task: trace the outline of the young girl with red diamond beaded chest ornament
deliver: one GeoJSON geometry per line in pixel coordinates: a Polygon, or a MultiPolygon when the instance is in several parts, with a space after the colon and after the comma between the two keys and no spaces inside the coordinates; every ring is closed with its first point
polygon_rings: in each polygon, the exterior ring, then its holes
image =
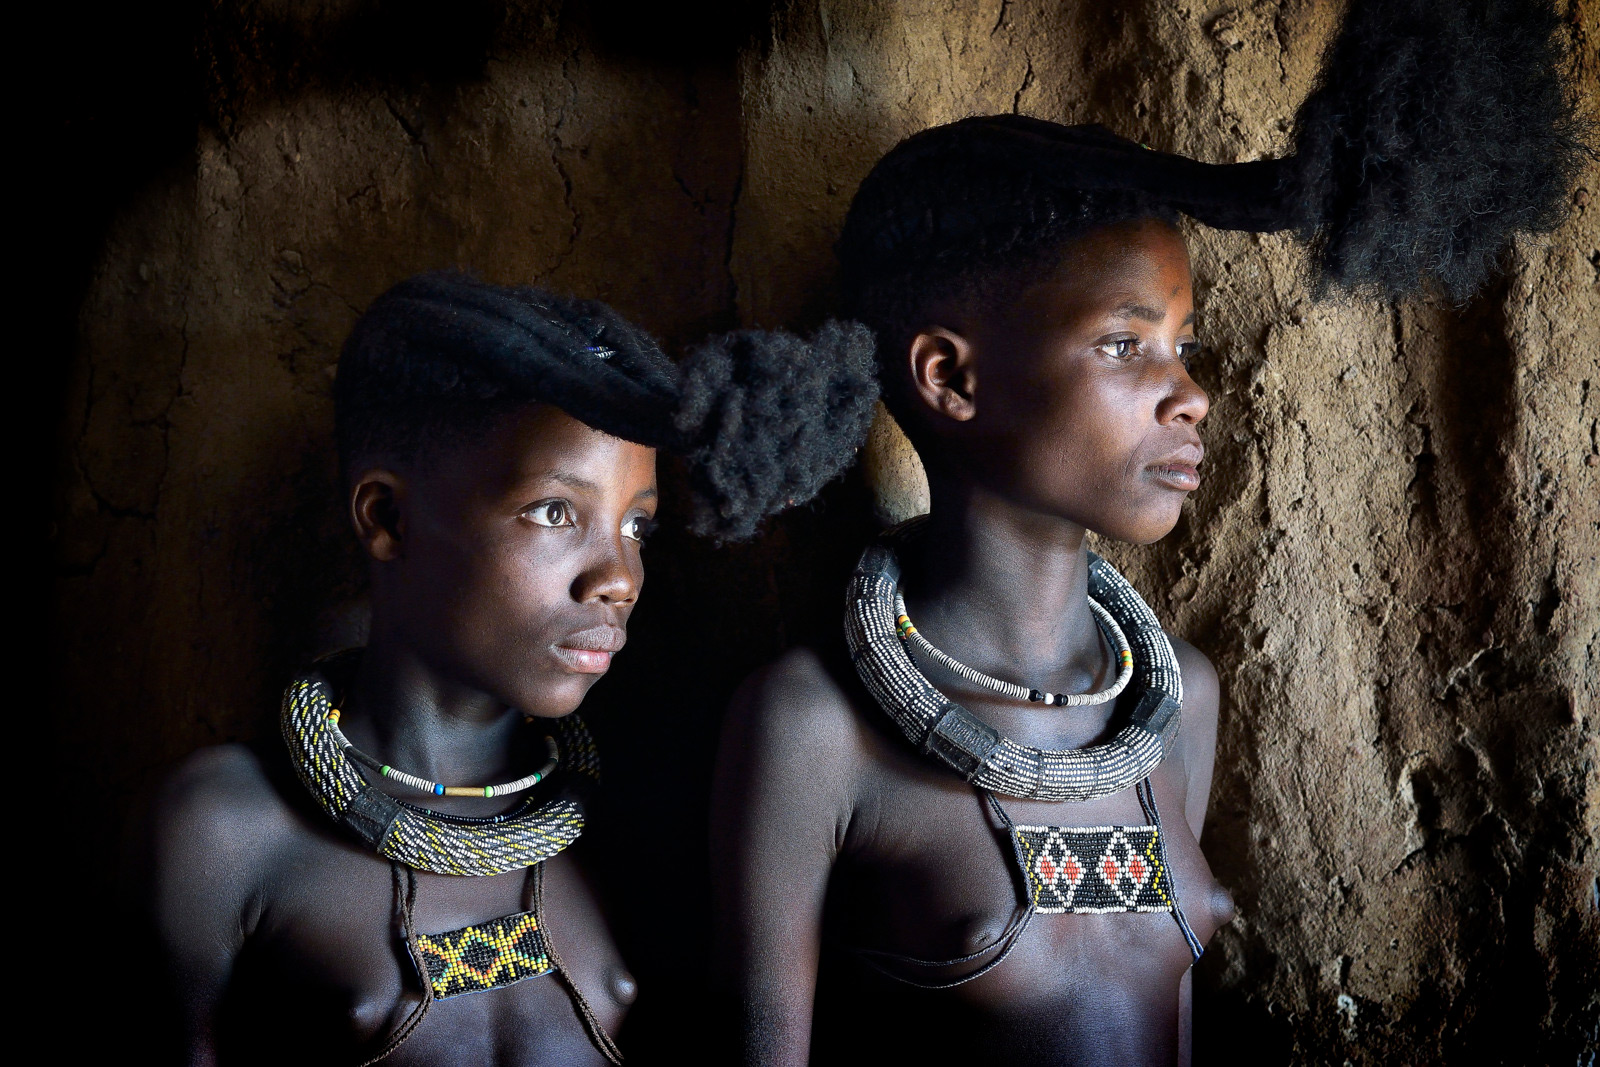
{"type": "Polygon", "coordinates": [[[1011,115],[969,119],[916,134],[881,159],[855,195],[839,246],[849,310],[876,332],[882,395],[926,467],[932,509],[867,546],[848,586],[842,639],[793,651],[745,683],[730,714],[719,760],[713,855],[718,866],[720,991],[743,1064],[902,1062],[1147,1064],[1189,1061],[1193,964],[1234,909],[1199,849],[1214,761],[1220,684],[1204,654],[1165,633],[1141,597],[1086,545],[1086,534],[1143,545],[1167,536],[1201,477],[1209,399],[1190,374],[1200,344],[1189,257],[1176,223],[1181,213],[1219,228],[1298,231],[1312,240],[1324,280],[1395,296],[1425,284],[1467,296],[1511,233],[1554,225],[1580,153],[1545,5],[1489,2],[1457,6],[1357,1],[1298,120],[1296,156],[1220,167],[1148,150],[1097,127],[1072,127],[1011,115]],[[1482,63],[1481,40],[1533,62],[1482,63]]]}
{"type": "Polygon", "coordinates": [[[703,345],[675,367],[648,336],[602,305],[440,273],[410,279],[378,298],[356,326],[340,360],[334,405],[350,520],[370,566],[372,621],[367,647],[316,663],[288,685],[276,742],[200,751],[174,775],[158,805],[150,845],[149,902],[173,1034],[187,1063],[585,1064],[621,1060],[616,1036],[636,990],[612,936],[605,902],[619,897],[591,878],[581,837],[601,758],[575,709],[621,648],[645,576],[642,543],[656,511],[656,449],[687,457],[699,530],[727,539],[747,536],[763,516],[810,496],[851,458],[871,406],[870,341],[859,329],[825,326],[814,342],[746,331],[703,345]]]}

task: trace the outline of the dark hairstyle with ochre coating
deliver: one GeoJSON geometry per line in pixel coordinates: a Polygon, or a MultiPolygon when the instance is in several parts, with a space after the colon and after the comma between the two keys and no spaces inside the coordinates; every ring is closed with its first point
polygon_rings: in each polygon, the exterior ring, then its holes
{"type": "MultiPolygon", "coordinates": [[[[1068,126],[1016,115],[979,116],[917,133],[886,154],[863,182],[850,208],[838,246],[846,310],[878,331],[884,350],[898,352],[934,305],[951,298],[990,298],[1056,260],[1066,244],[1092,228],[1143,217],[1174,218],[1179,211],[1218,228],[1258,231],[1293,230],[1310,245],[1318,293],[1333,288],[1395,299],[1428,288],[1461,302],[1482,286],[1507,242],[1518,232],[1545,232],[1560,222],[1578,167],[1593,153],[1561,74],[1569,67],[1558,20],[1547,0],[1353,0],[1341,32],[1325,53],[1321,80],[1296,117],[1294,155],[1275,160],[1216,166],[1145,148],[1097,126],[1068,126]]],[[[900,372],[886,380],[887,397],[893,401],[900,372]]]]}
{"type": "Polygon", "coordinates": [[[534,402],[550,403],[590,426],[620,438],[681,454],[689,464],[694,531],[728,541],[749,537],[766,516],[809,499],[848,465],[867,428],[876,396],[871,334],[859,324],[827,323],[810,342],[783,332],[743,331],[708,340],[675,365],[650,336],[603,303],[562,297],[533,288],[497,286],[459,273],[430,273],[407,279],[378,297],[358,321],[342,350],[335,386],[336,429],[341,463],[348,474],[358,462],[381,458],[424,463],[431,452],[472,440],[508,412],[534,402]]]}

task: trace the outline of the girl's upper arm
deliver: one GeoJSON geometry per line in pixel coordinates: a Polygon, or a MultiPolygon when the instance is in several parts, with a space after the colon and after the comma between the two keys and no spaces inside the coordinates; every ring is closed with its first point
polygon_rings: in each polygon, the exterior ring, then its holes
{"type": "Polygon", "coordinates": [[[144,892],[149,918],[166,967],[168,1010],[175,1013],[184,1036],[188,1064],[214,1063],[213,1018],[245,936],[246,914],[255,870],[261,858],[261,816],[248,801],[249,757],[225,750],[208,750],[191,759],[169,782],[156,803],[150,824],[144,892]]]}
{"type": "Polygon", "coordinates": [[[1214,768],[1219,708],[1219,681],[1214,668],[1207,657],[1188,643],[1173,638],[1172,643],[1180,665],[1183,687],[1183,700],[1181,726],[1181,750],[1187,777],[1185,815],[1196,840],[1200,839],[1207,809],[1214,768]]]}
{"type": "Polygon", "coordinates": [[[850,816],[858,745],[851,707],[813,655],[798,650],[748,680],[733,699],[719,751],[712,828],[713,873],[717,908],[716,964],[721,992],[739,1040],[739,1060],[748,1065],[806,1064],[808,1058],[813,998],[820,951],[822,911],[831,870],[850,816]]]}

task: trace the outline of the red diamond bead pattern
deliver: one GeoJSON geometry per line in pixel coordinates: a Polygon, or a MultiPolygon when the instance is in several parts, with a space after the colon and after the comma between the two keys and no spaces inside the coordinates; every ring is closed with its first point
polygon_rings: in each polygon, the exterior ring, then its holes
{"type": "Polygon", "coordinates": [[[1157,826],[1076,828],[1044,826],[1018,826],[1014,829],[1036,909],[1043,913],[1172,912],[1168,880],[1160,859],[1157,826]]]}

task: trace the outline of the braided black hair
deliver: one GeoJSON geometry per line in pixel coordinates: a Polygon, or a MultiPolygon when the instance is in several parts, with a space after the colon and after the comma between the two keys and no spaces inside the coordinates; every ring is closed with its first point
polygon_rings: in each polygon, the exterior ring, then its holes
{"type": "Polygon", "coordinates": [[[743,331],[707,341],[676,366],[648,334],[602,303],[563,297],[533,288],[497,286],[459,273],[439,272],[408,278],[378,297],[358,321],[342,350],[335,386],[336,434],[343,469],[377,457],[424,462],[432,452],[478,437],[495,419],[534,402],[549,403],[606,434],[685,455],[695,496],[692,529],[725,541],[749,537],[766,516],[809,499],[848,464],[868,425],[876,395],[870,332],[858,324],[827,323],[810,342],[783,332],[743,331]]]}
{"type": "MultiPolygon", "coordinates": [[[[1340,34],[1326,52],[1321,82],[1296,116],[1296,154],[1277,160],[1215,166],[1145,148],[1097,126],[1072,127],[1016,115],[978,116],[914,134],[884,156],[864,180],[849,210],[838,248],[846,309],[878,332],[885,351],[898,352],[932,307],[952,297],[986,299],[1056,261],[1065,245],[1092,228],[1147,216],[1172,220],[1178,211],[1220,228],[1260,231],[1294,230],[1310,244],[1319,293],[1334,286],[1393,298],[1430,288],[1462,301],[1484,282],[1504,244],[1517,232],[1544,232],[1559,222],[1590,135],[1561,79],[1568,63],[1549,0],[1353,0],[1340,34]]],[[[886,399],[894,403],[903,374],[886,376],[886,399]]]]}
{"type": "MultiPolygon", "coordinates": [[[[1039,142],[1055,146],[1059,162],[1069,163],[1098,142],[1119,153],[1124,141],[1100,127],[1067,127],[1023,116],[1001,115],[966,120],[916,133],[887,154],[864,180],[852,202],[837,249],[846,314],[865,322],[877,335],[883,352],[901,352],[924,323],[929,310],[953,300],[975,308],[987,308],[1030,278],[1051,269],[1065,246],[1094,228],[1149,216],[1175,223],[1178,213],[1169,204],[1136,188],[1094,185],[1074,170],[1041,165],[1039,142]]],[[[905,400],[903,373],[884,374],[884,398],[898,415],[905,400]]]]}

